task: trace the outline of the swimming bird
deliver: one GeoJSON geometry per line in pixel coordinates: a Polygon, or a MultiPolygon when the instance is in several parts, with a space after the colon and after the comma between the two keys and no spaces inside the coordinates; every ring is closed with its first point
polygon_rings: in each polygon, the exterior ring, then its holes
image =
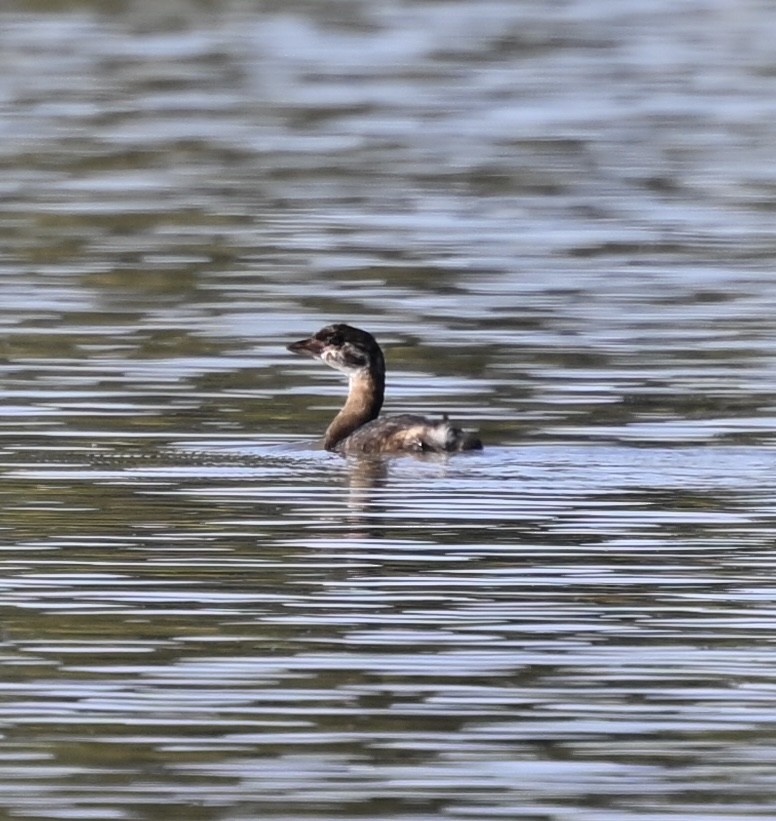
{"type": "Polygon", "coordinates": [[[482,449],[482,443],[476,436],[450,424],[445,415],[438,422],[422,416],[409,414],[378,417],[384,400],[385,380],[385,365],[383,353],[378,343],[370,333],[343,323],[327,325],[310,337],[291,344],[287,350],[299,354],[309,355],[346,374],[349,379],[349,391],[345,404],[329,425],[324,435],[323,444],[325,449],[346,454],[394,454],[414,452],[450,452],[482,449]]]}

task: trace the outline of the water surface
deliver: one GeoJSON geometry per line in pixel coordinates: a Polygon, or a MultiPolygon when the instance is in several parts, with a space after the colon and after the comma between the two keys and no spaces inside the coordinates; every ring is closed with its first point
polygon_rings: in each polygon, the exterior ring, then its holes
{"type": "Polygon", "coordinates": [[[633,821],[770,818],[776,813],[774,719],[775,347],[772,145],[776,139],[772,16],[757,2],[654,3],[647,9],[605,2],[428,2],[112,4],[38,1],[0,11],[0,208],[4,239],[0,260],[0,564],[0,811],[13,818],[213,819],[529,819],[533,821],[633,821]],[[387,349],[389,411],[443,413],[483,435],[484,453],[367,462],[328,455],[316,443],[346,390],[340,375],[285,351],[286,344],[336,319],[368,327],[387,349]]]}

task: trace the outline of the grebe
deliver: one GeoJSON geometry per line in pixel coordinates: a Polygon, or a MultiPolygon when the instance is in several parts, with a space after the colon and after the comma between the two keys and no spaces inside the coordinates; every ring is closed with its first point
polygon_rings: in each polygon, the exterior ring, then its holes
{"type": "Polygon", "coordinates": [[[383,403],[385,380],[385,366],[382,350],[372,335],[367,332],[343,323],[325,326],[311,337],[289,345],[288,350],[294,353],[310,355],[349,376],[349,391],[346,403],[328,427],[323,438],[323,445],[326,450],[350,454],[358,453],[369,454],[412,452],[447,452],[482,449],[482,444],[477,437],[451,425],[445,417],[437,422],[418,415],[405,415],[377,418],[383,403]]]}

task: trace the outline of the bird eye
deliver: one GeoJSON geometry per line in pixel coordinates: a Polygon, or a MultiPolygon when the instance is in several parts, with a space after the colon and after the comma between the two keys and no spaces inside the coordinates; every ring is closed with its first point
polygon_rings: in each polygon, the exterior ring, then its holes
{"type": "Polygon", "coordinates": [[[344,342],[344,338],[342,333],[336,332],[328,340],[329,344],[338,347],[342,346],[344,342]]]}

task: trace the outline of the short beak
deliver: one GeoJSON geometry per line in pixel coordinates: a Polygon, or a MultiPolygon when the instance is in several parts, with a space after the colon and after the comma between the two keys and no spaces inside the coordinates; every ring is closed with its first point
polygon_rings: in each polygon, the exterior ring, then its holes
{"type": "Polygon", "coordinates": [[[320,357],[324,348],[324,343],[313,337],[295,342],[289,345],[287,349],[295,354],[308,355],[315,357],[320,357]]]}

